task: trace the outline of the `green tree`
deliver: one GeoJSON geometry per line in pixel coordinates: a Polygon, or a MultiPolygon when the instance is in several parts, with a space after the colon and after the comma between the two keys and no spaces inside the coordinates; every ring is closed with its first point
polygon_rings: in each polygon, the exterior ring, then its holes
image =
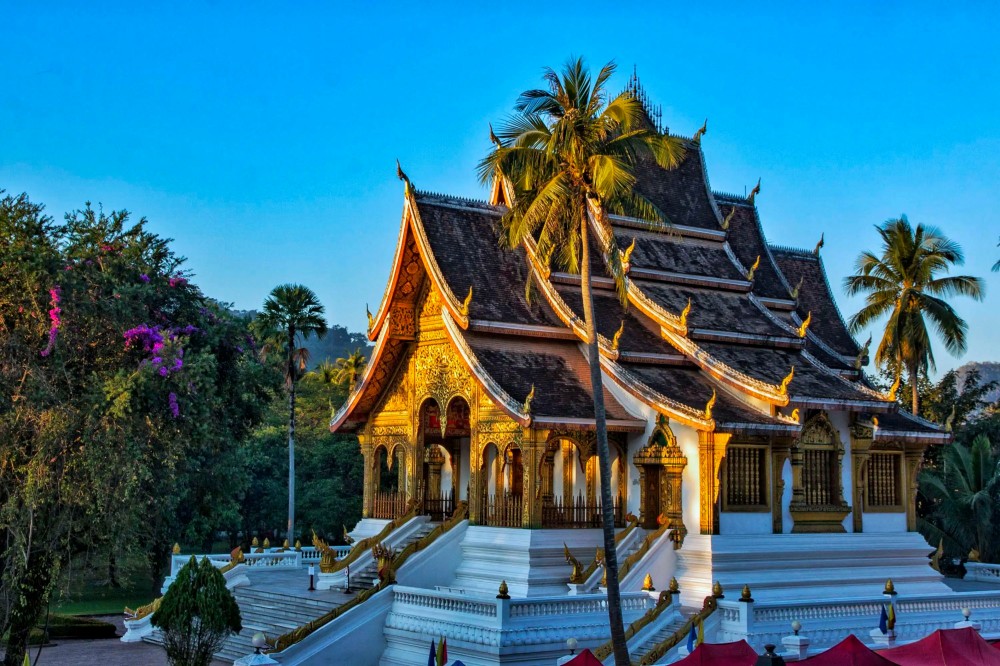
{"type": "Polygon", "coordinates": [[[358,377],[363,373],[367,362],[365,355],[359,347],[346,357],[338,358],[336,362],[336,372],[332,380],[338,384],[347,384],[349,393],[354,391],[358,377]]]}
{"type": "Polygon", "coordinates": [[[878,365],[890,368],[900,380],[905,368],[911,387],[911,406],[913,414],[919,414],[918,384],[920,375],[935,367],[927,318],[932,323],[948,351],[957,355],[965,352],[967,324],[945,299],[956,294],[982,300],[984,288],[979,278],[968,276],[939,276],[953,266],[965,261],[959,245],[945,237],[936,229],[918,224],[915,230],[904,215],[897,219],[891,219],[876,228],[882,240],[881,256],[865,250],[856,260],[856,273],[844,279],[848,295],[866,293],[866,305],[849,320],[850,331],[856,333],[883,317],[888,317],[875,359],[878,365]]]}
{"type": "MultiPolygon", "coordinates": [[[[495,181],[514,190],[514,200],[500,221],[504,242],[513,249],[534,238],[540,258],[581,276],[582,293],[597,436],[608,587],[608,605],[616,665],[626,666],[629,662],[620,605],[617,556],[614,539],[610,463],[602,385],[597,330],[593,303],[589,237],[591,223],[610,232],[608,213],[618,213],[662,223],[666,218],[654,205],[634,190],[634,168],[639,159],[651,159],[666,169],[678,165],[684,154],[683,145],[678,139],[661,134],[650,123],[640,102],[628,92],[612,97],[606,87],[616,67],[610,62],[593,78],[581,58],[567,63],[559,74],[547,67],[543,77],[547,87],[522,92],[515,105],[515,114],[504,123],[498,137],[491,134],[496,147],[479,164],[480,179],[487,184],[495,181]]],[[[619,250],[611,233],[605,234],[612,240],[605,254],[625,305],[625,279],[619,250]]]]}
{"type": "Polygon", "coordinates": [[[219,570],[206,558],[199,563],[193,555],[189,562],[180,570],[151,618],[151,623],[162,630],[164,647],[171,666],[208,666],[227,638],[242,629],[240,610],[219,570]]]}
{"type": "Polygon", "coordinates": [[[262,327],[283,332],[285,336],[286,350],[286,386],[288,390],[288,450],[289,454],[287,538],[293,542],[295,538],[295,404],[297,373],[305,368],[305,363],[300,360],[298,369],[296,364],[295,345],[297,337],[308,338],[311,334],[321,338],[327,330],[323,307],[314,292],[303,285],[285,284],[274,288],[265,302],[258,319],[262,327]]]}
{"type": "Polygon", "coordinates": [[[927,517],[919,521],[918,528],[932,544],[943,541],[946,553],[951,556],[964,556],[976,550],[981,560],[989,562],[1000,562],[1000,455],[985,436],[977,436],[970,446],[957,443],[945,449],[942,469],[928,469],[921,472],[919,488],[930,504],[931,511],[927,517]]]}

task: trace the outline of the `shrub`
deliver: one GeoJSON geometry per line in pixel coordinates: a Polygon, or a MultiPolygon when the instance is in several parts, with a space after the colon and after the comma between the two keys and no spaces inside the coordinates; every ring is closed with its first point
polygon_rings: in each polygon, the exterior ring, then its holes
{"type": "Polygon", "coordinates": [[[242,629],[240,612],[237,603],[226,586],[224,577],[206,557],[200,564],[193,557],[178,573],[175,579],[164,595],[158,610],[152,615],[151,622],[162,630],[167,657],[172,666],[208,666],[228,636],[242,629]]]}

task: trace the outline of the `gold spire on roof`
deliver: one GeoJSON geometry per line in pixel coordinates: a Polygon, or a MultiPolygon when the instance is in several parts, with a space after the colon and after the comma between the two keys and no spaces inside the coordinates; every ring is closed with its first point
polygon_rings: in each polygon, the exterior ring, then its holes
{"type": "Polygon", "coordinates": [[[761,179],[759,178],[757,183],[748,195],[747,200],[749,204],[753,205],[755,201],[755,196],[760,193],[761,187],[761,179]]]}
{"type": "Polygon", "coordinates": [[[855,369],[860,370],[864,362],[864,359],[867,357],[872,340],[871,334],[868,339],[859,352],[855,360],[854,365],[855,369]]]}
{"type": "Polygon", "coordinates": [[[707,133],[707,117],[704,122],[702,127],[697,130],[693,137],[693,142],[700,145],[701,137],[707,133]]]}
{"type": "Polygon", "coordinates": [[[529,392],[522,406],[522,412],[526,414],[531,414],[531,405],[533,400],[535,396],[535,387],[533,383],[529,392]]]}
{"type": "Polygon", "coordinates": [[[370,333],[374,327],[375,323],[375,319],[370,311],[368,304],[366,302],[366,311],[368,323],[368,332],[370,333]]]}
{"type": "Polygon", "coordinates": [[[816,256],[819,256],[820,250],[824,246],[825,242],[825,232],[821,232],[821,237],[814,249],[812,253],[816,256]]]}
{"type": "Polygon", "coordinates": [[[473,295],[473,287],[474,286],[470,285],[468,293],[462,304],[460,310],[460,314],[464,317],[469,317],[469,309],[472,301],[473,295]]]}
{"type": "Polygon", "coordinates": [[[793,300],[797,301],[799,296],[804,279],[804,276],[802,276],[794,288],[790,291],[790,295],[793,300]]]}
{"type": "Polygon", "coordinates": [[[411,181],[402,169],[399,161],[397,158],[397,177],[404,182],[404,193],[408,196],[413,188],[411,181]]]}
{"type": "Polygon", "coordinates": [[[622,319],[620,327],[615,333],[612,340],[612,350],[617,351],[619,347],[620,339],[623,333],[624,329],[624,320],[622,319]]]}
{"type": "Polygon", "coordinates": [[[687,320],[691,310],[692,306],[692,302],[690,296],[685,307],[680,314],[680,322],[681,326],[686,328],[687,324],[687,320]]]}
{"type": "Polygon", "coordinates": [[[790,372],[781,382],[780,387],[780,395],[788,395],[788,387],[791,382],[794,378],[795,372],[795,366],[792,364],[790,372]]]}
{"type": "Polygon", "coordinates": [[[712,412],[715,404],[717,400],[717,394],[715,389],[713,388],[712,396],[711,396],[706,405],[704,412],[704,416],[705,420],[712,420],[712,412]]]}
{"type": "Polygon", "coordinates": [[[747,276],[747,281],[753,282],[755,275],[756,270],[760,267],[761,257],[762,256],[758,255],[754,263],[749,270],[747,276]]]}
{"type": "Polygon", "coordinates": [[[729,227],[732,219],[735,214],[736,210],[736,206],[733,206],[728,214],[722,222],[721,227],[723,230],[727,230],[729,227]]]}
{"type": "Polygon", "coordinates": [[[637,239],[633,237],[632,243],[621,254],[621,263],[622,269],[625,274],[628,274],[630,267],[630,257],[636,246],[637,239]]]}
{"type": "Polygon", "coordinates": [[[811,311],[809,311],[805,319],[799,327],[797,331],[798,337],[804,338],[811,323],[812,319],[811,311]]]}

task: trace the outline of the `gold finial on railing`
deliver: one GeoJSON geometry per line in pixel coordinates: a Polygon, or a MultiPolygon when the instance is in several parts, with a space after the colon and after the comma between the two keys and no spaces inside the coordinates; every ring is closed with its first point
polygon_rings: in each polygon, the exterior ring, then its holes
{"type": "Polygon", "coordinates": [[[302,547],[301,540],[296,540],[295,545],[295,550],[297,551],[301,551],[302,547]]]}
{"type": "Polygon", "coordinates": [[[645,591],[655,591],[655,589],[651,575],[648,572],[643,579],[642,590],[645,591]]]}
{"type": "Polygon", "coordinates": [[[573,556],[565,542],[564,543],[564,555],[566,562],[572,566],[572,570],[569,582],[575,584],[584,583],[582,573],[583,567],[579,560],[573,556]]]}
{"type": "Polygon", "coordinates": [[[883,594],[888,595],[893,595],[897,594],[895,590],[894,584],[891,579],[887,579],[884,587],[883,594]]]}
{"type": "Polygon", "coordinates": [[[260,546],[259,545],[259,541],[258,537],[253,537],[253,538],[251,542],[251,546],[255,548],[260,546]]]}
{"type": "Polygon", "coordinates": [[[179,544],[180,543],[175,543],[172,548],[172,554],[177,555],[181,554],[181,548],[179,544]]]}
{"type": "Polygon", "coordinates": [[[288,539],[284,539],[282,546],[282,548],[286,550],[290,548],[290,544],[288,539]]]}
{"type": "Polygon", "coordinates": [[[747,281],[752,282],[754,281],[755,274],[760,265],[761,260],[761,256],[758,255],[754,263],[750,268],[748,272],[746,277],[747,281]]]}
{"type": "Polygon", "coordinates": [[[675,593],[679,593],[680,589],[679,584],[675,576],[671,578],[668,584],[668,591],[673,594],[675,593]]]}
{"type": "Polygon", "coordinates": [[[509,594],[509,589],[506,580],[502,580],[499,586],[498,593],[496,596],[497,599],[508,600],[511,598],[509,594]]]}
{"type": "Polygon", "coordinates": [[[718,599],[724,598],[724,591],[720,581],[716,580],[712,587],[712,596],[718,599]]]}
{"type": "Polygon", "coordinates": [[[742,589],[740,601],[745,603],[749,603],[754,601],[751,595],[751,591],[748,584],[745,584],[742,589]]]}
{"type": "Polygon", "coordinates": [[[266,536],[263,542],[263,548],[267,549],[270,548],[270,542],[269,540],[266,536]]]}

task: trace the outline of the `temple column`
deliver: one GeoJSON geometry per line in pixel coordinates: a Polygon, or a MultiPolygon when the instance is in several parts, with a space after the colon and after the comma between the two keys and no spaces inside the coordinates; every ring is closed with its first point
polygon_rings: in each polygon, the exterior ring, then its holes
{"type": "Polygon", "coordinates": [[[363,480],[362,517],[367,518],[371,516],[373,510],[375,485],[377,462],[373,453],[373,447],[369,438],[366,433],[359,433],[358,437],[363,458],[363,480]]]}
{"type": "Polygon", "coordinates": [[[783,507],[782,503],[784,494],[785,482],[782,475],[784,464],[791,454],[791,440],[785,439],[778,439],[771,442],[771,464],[772,474],[771,495],[772,531],[775,535],[783,533],[783,507]]]}
{"type": "Polygon", "coordinates": [[[924,451],[922,447],[915,449],[906,449],[904,453],[905,473],[904,479],[906,520],[907,531],[916,531],[917,524],[916,501],[918,486],[918,475],[922,465],[924,451]]]}
{"type": "Polygon", "coordinates": [[[438,499],[441,495],[441,472],[445,459],[438,446],[434,446],[429,448],[426,455],[426,459],[428,464],[428,475],[427,486],[424,490],[424,496],[428,499],[438,499]]]}
{"type": "Polygon", "coordinates": [[[522,488],[522,527],[529,528],[536,528],[541,526],[541,515],[542,511],[540,467],[548,432],[531,429],[524,429],[521,447],[523,483],[522,488]]]}
{"type": "Polygon", "coordinates": [[[873,432],[872,428],[854,422],[850,428],[851,442],[852,497],[851,501],[852,507],[853,531],[859,533],[863,531],[864,493],[866,478],[866,464],[870,456],[870,450],[873,439],[873,432]]]}
{"type": "Polygon", "coordinates": [[[563,490],[562,495],[564,505],[568,505],[572,503],[574,496],[574,484],[575,446],[571,440],[563,439],[561,443],[563,465],[562,472],[562,486],[563,490]]]}
{"type": "Polygon", "coordinates": [[[599,495],[598,486],[598,480],[599,460],[597,454],[589,456],[586,461],[586,491],[585,503],[590,504],[596,504],[599,495]]]}
{"type": "Polygon", "coordinates": [[[718,504],[718,495],[719,491],[718,474],[720,463],[725,454],[725,448],[730,436],[706,431],[699,431],[700,510],[700,530],[702,535],[718,534],[719,525],[718,504]]]}

